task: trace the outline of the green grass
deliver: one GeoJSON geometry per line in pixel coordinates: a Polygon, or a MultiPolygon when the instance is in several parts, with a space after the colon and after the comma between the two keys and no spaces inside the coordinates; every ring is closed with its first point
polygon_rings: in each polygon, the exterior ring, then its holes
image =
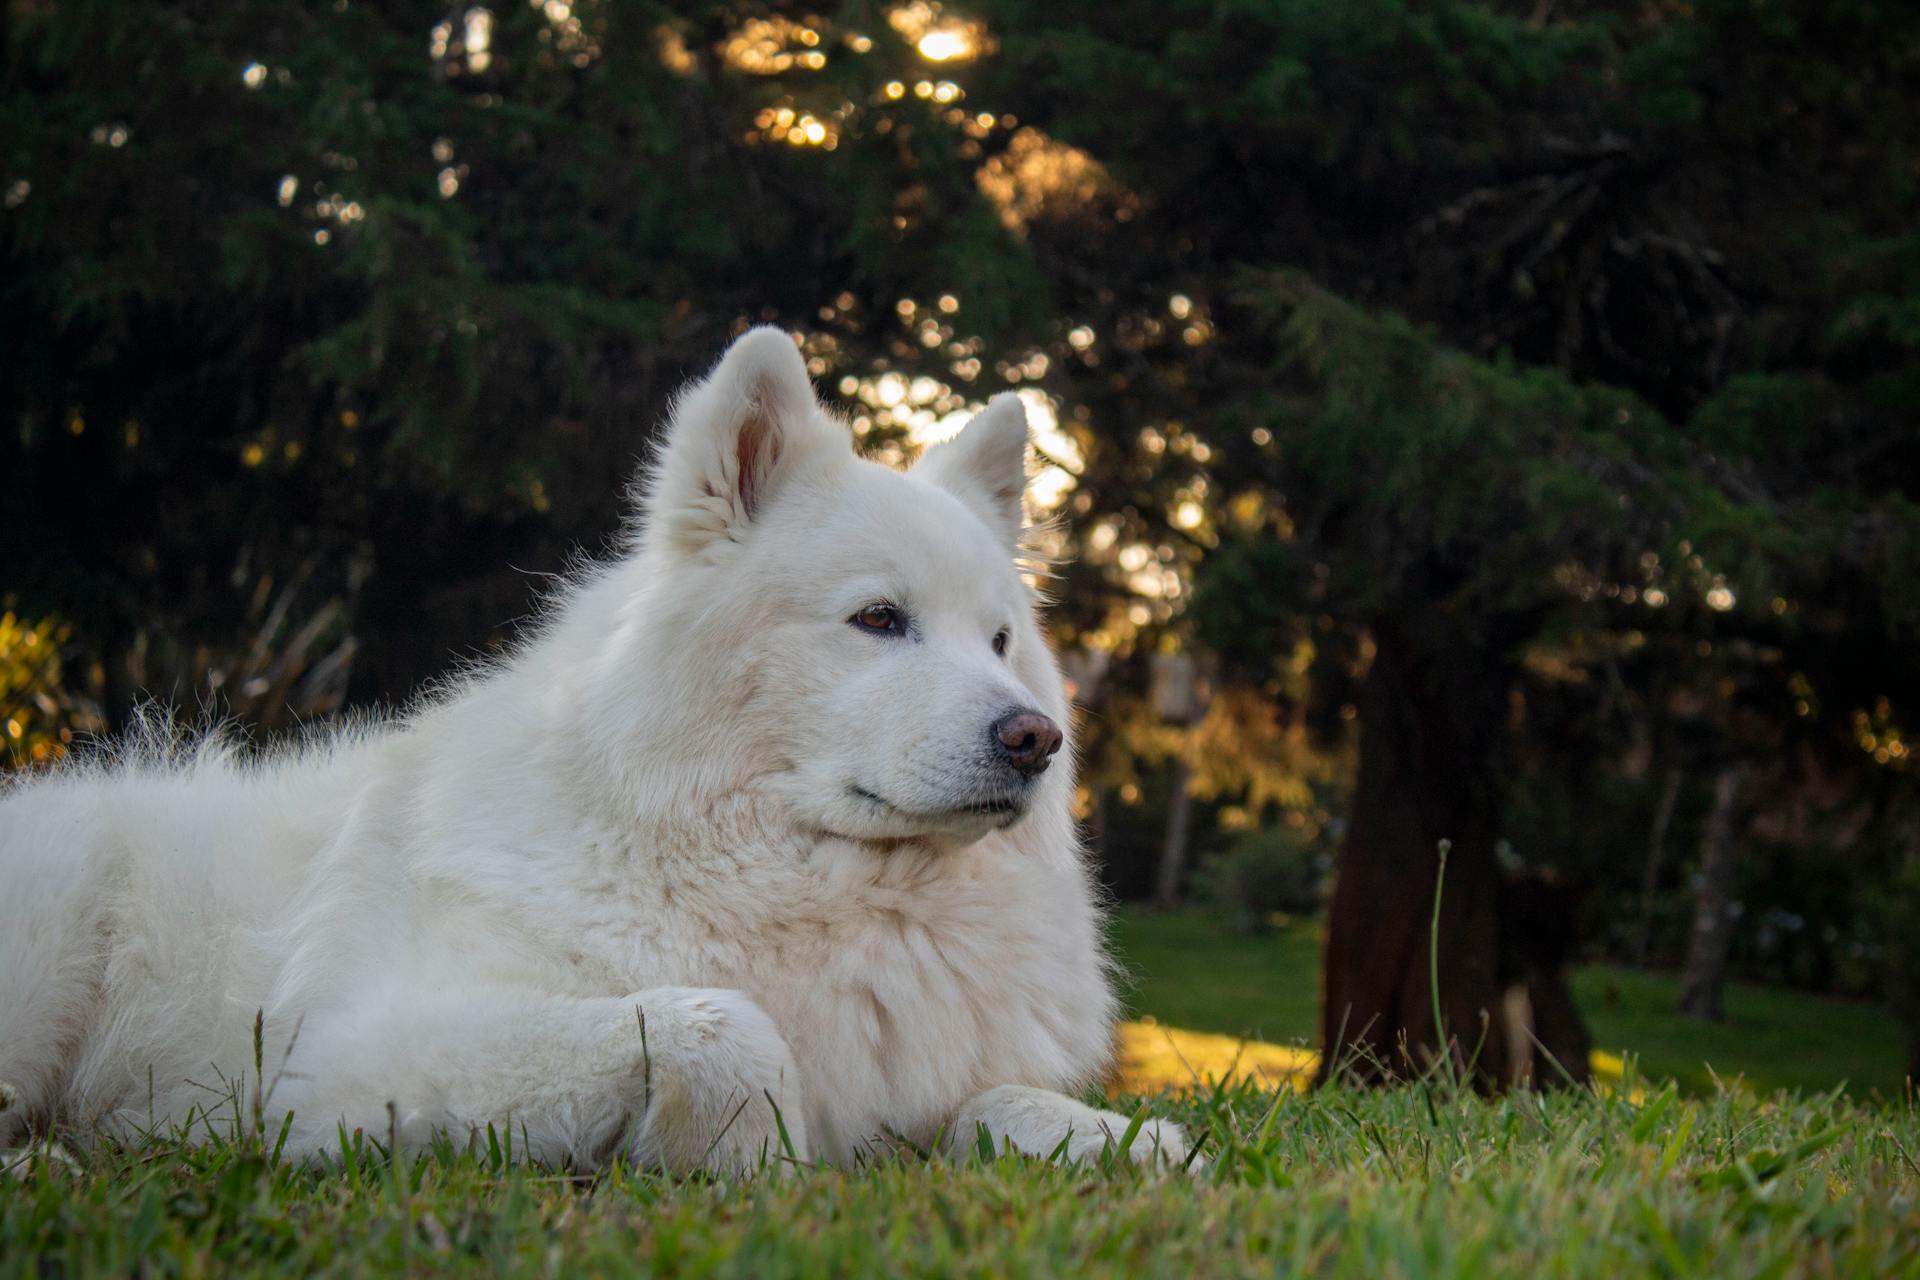
{"type": "Polygon", "coordinates": [[[1064,1169],[1009,1155],[930,1161],[908,1155],[849,1173],[807,1167],[733,1184],[618,1171],[582,1180],[463,1153],[394,1162],[365,1145],[347,1170],[311,1171],[273,1160],[262,1143],[96,1152],[73,1171],[46,1165],[0,1192],[0,1275],[400,1274],[778,1276],[1016,1275],[1433,1277],[1694,1275],[1920,1277],[1920,1111],[1861,1109],[1838,1095],[1761,1103],[1737,1093],[1702,1101],[1657,1092],[1643,1105],[1585,1093],[1479,1100],[1439,1088],[1271,1097],[1246,1090],[1158,1104],[1208,1133],[1214,1164],[1195,1178],[1153,1178],[1118,1160],[1064,1169]]]}
{"type": "MultiPolygon", "coordinates": [[[[1737,984],[1726,990],[1726,1020],[1707,1024],[1677,1015],[1678,981],[1669,975],[1588,966],[1574,973],[1574,992],[1599,1049],[1637,1056],[1642,1074],[1653,1079],[1674,1078],[1692,1092],[1712,1091],[1715,1078],[1740,1077],[1762,1091],[1779,1088],[1826,1089],[1845,1082],[1857,1096],[1901,1097],[1905,1088],[1901,1032],[1888,1011],[1873,1005],[1737,984]]],[[[1134,976],[1129,1008],[1171,1025],[1292,1044],[1316,1045],[1320,925],[1303,920],[1254,938],[1237,936],[1200,911],[1156,914],[1126,909],[1115,918],[1115,951],[1134,976]]]]}
{"type": "MultiPolygon", "coordinates": [[[[1431,1080],[1390,1091],[1262,1094],[1250,1086],[1150,1102],[1187,1123],[1212,1162],[1191,1176],[1154,1176],[1112,1157],[1065,1169],[1007,1154],[889,1158],[849,1172],[789,1165],[747,1180],[675,1179],[617,1168],[588,1179],[519,1166],[481,1149],[394,1161],[365,1141],[339,1169],[299,1168],[277,1159],[263,1137],[204,1146],[97,1147],[71,1164],[43,1161],[0,1189],[0,1280],[13,1276],[240,1275],[1093,1276],[1574,1277],[1826,1275],[1920,1279],[1920,1106],[1910,1094],[1866,1105],[1843,1093],[1684,1092],[1674,1085],[1480,1099],[1431,1080]]],[[[1316,935],[1304,925],[1249,942],[1225,936],[1202,916],[1126,916],[1118,924],[1122,953],[1143,975],[1135,1003],[1171,1023],[1283,1040],[1312,1035],[1316,935]]],[[[1726,1042],[1745,1044],[1757,1080],[1828,1074],[1860,1050],[1852,1008],[1764,993],[1737,993],[1727,1029],[1673,1029],[1659,979],[1594,970],[1580,975],[1581,994],[1602,1034],[1634,1035],[1647,1060],[1742,1062],[1726,1042]],[[1798,1034],[1835,1040],[1794,1051],[1798,1034]]]]}
{"type": "Polygon", "coordinates": [[[1314,1047],[1318,1039],[1320,932],[1318,924],[1306,920],[1248,938],[1231,932],[1214,917],[1194,910],[1161,914],[1130,908],[1115,913],[1112,932],[1114,954],[1128,973],[1127,1007],[1131,1016],[1150,1015],[1164,1023],[1185,1028],[1314,1047]]]}
{"type": "Polygon", "coordinates": [[[1731,984],[1724,993],[1725,1021],[1708,1023],[1676,1015],[1679,982],[1672,975],[1589,966],[1575,972],[1573,984],[1577,1000],[1602,1048],[1637,1052],[1647,1075],[1672,1076],[1698,1091],[1711,1087],[1712,1079],[1739,1076],[1761,1088],[1826,1089],[1843,1082],[1856,1094],[1900,1097],[1905,1087],[1902,1033],[1890,1012],[1880,1006],[1742,984],[1731,984]]]}

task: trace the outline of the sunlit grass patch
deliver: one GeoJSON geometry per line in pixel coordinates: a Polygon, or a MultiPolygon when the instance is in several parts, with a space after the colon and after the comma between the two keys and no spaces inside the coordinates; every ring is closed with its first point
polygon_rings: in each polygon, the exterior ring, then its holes
{"type": "MultiPolygon", "coordinates": [[[[1191,1089],[1209,1089],[1221,1083],[1248,1082],[1265,1089],[1287,1088],[1305,1093],[1319,1068],[1320,1055],[1312,1049],[1168,1026],[1149,1016],[1119,1025],[1111,1087],[1118,1092],[1143,1094],[1191,1089]]],[[[1607,1092],[1626,1086],[1634,1103],[1647,1097],[1646,1082],[1623,1056],[1595,1049],[1589,1059],[1595,1088],[1607,1092]]]]}
{"type": "Polygon", "coordinates": [[[1162,1025],[1150,1017],[1120,1025],[1112,1085],[1116,1091],[1143,1094],[1188,1088],[1208,1088],[1222,1081],[1246,1080],[1267,1089],[1285,1087],[1304,1092],[1318,1068],[1319,1055],[1312,1050],[1162,1025]]]}

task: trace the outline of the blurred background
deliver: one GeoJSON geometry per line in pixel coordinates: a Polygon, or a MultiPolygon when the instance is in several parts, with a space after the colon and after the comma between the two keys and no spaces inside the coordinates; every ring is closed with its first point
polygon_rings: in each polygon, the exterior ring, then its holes
{"type": "Polygon", "coordinates": [[[1897,0],[969,0],[798,6],[734,3],[6,0],[0,149],[0,761],[30,770],[125,726],[142,699],[237,720],[263,742],[345,709],[391,707],[515,635],[554,572],[605,549],[671,393],[752,322],[795,330],[819,387],[874,457],[904,462],[1001,389],[1019,390],[1040,430],[1033,496],[1060,562],[1052,631],[1083,712],[1080,808],[1143,1018],[1291,1047],[1296,1074],[1410,1075],[1448,1052],[1489,1086],[1617,1075],[1623,1054],[1699,1089],[1722,1077],[1897,1096],[1920,1067],[1920,813],[1909,737],[1920,698],[1920,9],[1897,0]]]}

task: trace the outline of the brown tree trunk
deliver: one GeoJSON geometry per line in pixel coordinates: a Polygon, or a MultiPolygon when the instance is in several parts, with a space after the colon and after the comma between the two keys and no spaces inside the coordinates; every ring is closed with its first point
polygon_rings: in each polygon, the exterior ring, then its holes
{"type": "Polygon", "coordinates": [[[1731,929],[1731,904],[1737,848],[1737,822],[1747,770],[1746,765],[1736,764],[1722,769],[1716,778],[1713,799],[1703,834],[1701,873],[1696,895],[1695,916],[1681,985],[1680,1012],[1695,1018],[1717,1022],[1722,1016],[1722,995],[1731,929]]]}
{"type": "Polygon", "coordinates": [[[1532,975],[1526,985],[1532,1021],[1529,1050],[1534,1060],[1528,1067],[1529,1082],[1544,1087],[1585,1085],[1591,1077],[1592,1038],[1578,1010],[1565,970],[1532,975]]]}
{"type": "Polygon", "coordinates": [[[1887,898],[1889,1004],[1904,1030],[1906,1043],[1906,1077],[1910,1087],[1920,1086],[1920,805],[1911,802],[1898,805],[1889,825],[1897,848],[1905,850],[1887,898]]]}
{"type": "Polygon", "coordinates": [[[1184,755],[1175,755],[1172,765],[1167,820],[1156,879],[1155,904],[1168,909],[1178,903],[1188,856],[1191,819],[1191,767],[1184,755]]]}
{"type": "Polygon", "coordinates": [[[1583,1084],[1590,1078],[1592,1040],[1575,1003],[1567,975],[1575,955],[1576,919],[1574,895],[1557,877],[1538,871],[1505,875],[1501,888],[1500,982],[1503,988],[1504,1031],[1509,1050],[1508,1083],[1544,1088],[1583,1084]]]}
{"type": "Polygon", "coordinates": [[[1642,877],[1640,913],[1634,944],[1634,960],[1637,967],[1646,967],[1650,950],[1655,898],[1666,855],[1667,838],[1678,797],[1684,781],[1684,771],[1676,765],[1667,770],[1651,823],[1647,855],[1642,877]]]}
{"type": "Polygon", "coordinates": [[[1503,799],[1500,772],[1506,733],[1510,671],[1497,648],[1468,633],[1439,609],[1407,609],[1382,620],[1373,628],[1376,651],[1363,688],[1360,757],[1350,823],[1340,852],[1323,967],[1321,1083],[1336,1077],[1378,1082],[1418,1072],[1434,1061],[1442,1043],[1434,1024],[1429,952],[1440,841],[1450,842],[1438,931],[1439,991],[1442,1018],[1456,1064],[1487,1088],[1508,1080],[1508,1044],[1499,1022],[1503,993],[1499,975],[1500,873],[1494,852],[1503,799]]]}

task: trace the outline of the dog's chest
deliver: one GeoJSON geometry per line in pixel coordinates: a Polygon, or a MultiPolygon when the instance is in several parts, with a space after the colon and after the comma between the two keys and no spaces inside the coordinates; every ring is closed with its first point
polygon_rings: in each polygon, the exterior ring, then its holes
{"type": "Polygon", "coordinates": [[[661,984],[743,989],[768,1013],[795,1051],[818,1140],[841,1154],[888,1130],[926,1142],[966,1098],[1001,1083],[1073,1088],[1097,1072],[1108,1054],[1112,1005],[1102,957],[1099,920],[1079,866],[984,843],[956,853],[882,854],[842,843],[810,848],[803,857],[737,858],[682,877],[669,873],[625,888],[623,905],[593,923],[594,947],[633,990],[661,984]]]}
{"type": "Polygon", "coordinates": [[[767,930],[764,947],[745,964],[741,985],[764,1006],[794,1046],[822,1138],[845,1148],[888,1130],[927,1140],[965,1099],[997,1084],[1020,1083],[1057,1088],[1076,1086],[1099,1067],[1108,1052],[1111,1003],[1101,958],[1098,921],[1078,867],[1054,868],[1014,852],[968,850],[952,860],[888,866],[879,874],[823,880],[808,909],[767,930]]]}

